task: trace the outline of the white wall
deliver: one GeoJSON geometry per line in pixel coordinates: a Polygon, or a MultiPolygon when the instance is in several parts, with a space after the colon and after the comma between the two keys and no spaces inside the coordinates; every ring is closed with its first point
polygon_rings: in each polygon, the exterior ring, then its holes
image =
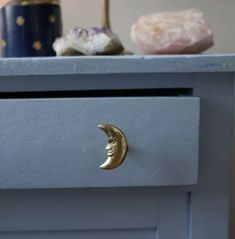
{"type": "MultiPolygon", "coordinates": [[[[200,8],[205,14],[206,18],[214,30],[215,40],[215,46],[208,52],[219,53],[235,52],[235,0],[111,0],[111,14],[113,30],[118,33],[124,44],[127,49],[136,52],[136,49],[130,39],[130,28],[132,24],[140,15],[160,11],[193,8],[191,7],[200,8]]],[[[61,0],[62,2],[64,27],[64,31],[69,31],[67,30],[74,26],[82,26],[87,27],[100,25],[100,13],[99,0],[61,0]]]]}

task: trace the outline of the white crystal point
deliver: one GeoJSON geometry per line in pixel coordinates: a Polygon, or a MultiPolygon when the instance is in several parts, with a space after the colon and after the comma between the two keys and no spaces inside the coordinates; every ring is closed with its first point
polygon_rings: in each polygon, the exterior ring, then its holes
{"type": "Polygon", "coordinates": [[[117,36],[110,30],[101,28],[95,28],[85,29],[76,27],[63,37],[56,40],[53,47],[56,52],[58,56],[67,55],[82,55],[80,54],[87,55],[109,55],[121,54],[124,50],[121,42],[117,36]]]}
{"type": "Polygon", "coordinates": [[[131,37],[133,41],[141,51],[145,54],[189,54],[200,53],[204,51],[213,46],[213,33],[211,29],[207,24],[201,11],[196,9],[190,9],[188,10],[177,11],[169,12],[162,12],[140,17],[137,21],[132,27],[131,32],[131,37]]]}

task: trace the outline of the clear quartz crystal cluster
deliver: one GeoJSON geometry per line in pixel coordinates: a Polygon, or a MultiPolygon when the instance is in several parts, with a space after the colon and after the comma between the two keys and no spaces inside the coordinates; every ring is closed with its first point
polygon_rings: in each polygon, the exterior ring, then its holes
{"type": "Polygon", "coordinates": [[[57,54],[57,56],[85,55],[110,55],[121,54],[124,49],[119,39],[110,29],[102,28],[95,28],[85,29],[76,27],[69,32],[64,37],[57,39],[53,45],[53,47],[57,54]]]}
{"type": "Polygon", "coordinates": [[[187,10],[170,12],[162,12],[145,16],[140,17],[136,23],[132,27],[131,33],[131,37],[134,42],[140,50],[142,52],[145,54],[187,54],[200,53],[213,46],[213,32],[207,24],[205,20],[202,12],[196,9],[191,9],[187,10]]]}

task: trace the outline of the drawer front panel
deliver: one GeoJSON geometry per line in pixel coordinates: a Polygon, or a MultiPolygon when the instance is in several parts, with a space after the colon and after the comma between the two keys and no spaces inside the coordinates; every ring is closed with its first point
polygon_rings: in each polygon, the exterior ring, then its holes
{"type": "Polygon", "coordinates": [[[162,186],[191,185],[197,183],[199,127],[199,99],[192,97],[146,97],[142,98],[81,98],[59,99],[32,99],[0,100],[0,188],[14,189],[19,188],[76,188],[99,187],[162,186]],[[98,124],[107,123],[115,125],[123,131],[128,141],[129,149],[124,163],[115,170],[107,171],[98,168],[107,158],[105,150],[107,142],[106,136],[97,128],[98,124]]]}

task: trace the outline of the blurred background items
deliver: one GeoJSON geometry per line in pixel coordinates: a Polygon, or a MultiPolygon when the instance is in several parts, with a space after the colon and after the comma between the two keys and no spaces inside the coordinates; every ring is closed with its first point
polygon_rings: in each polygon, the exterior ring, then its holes
{"type": "Polygon", "coordinates": [[[16,0],[10,1],[5,0],[0,2],[1,4],[0,16],[1,32],[1,38],[0,42],[2,54],[3,57],[28,57],[55,56],[55,53],[52,47],[54,40],[62,35],[62,26],[60,2],[59,0],[16,0]]]}

